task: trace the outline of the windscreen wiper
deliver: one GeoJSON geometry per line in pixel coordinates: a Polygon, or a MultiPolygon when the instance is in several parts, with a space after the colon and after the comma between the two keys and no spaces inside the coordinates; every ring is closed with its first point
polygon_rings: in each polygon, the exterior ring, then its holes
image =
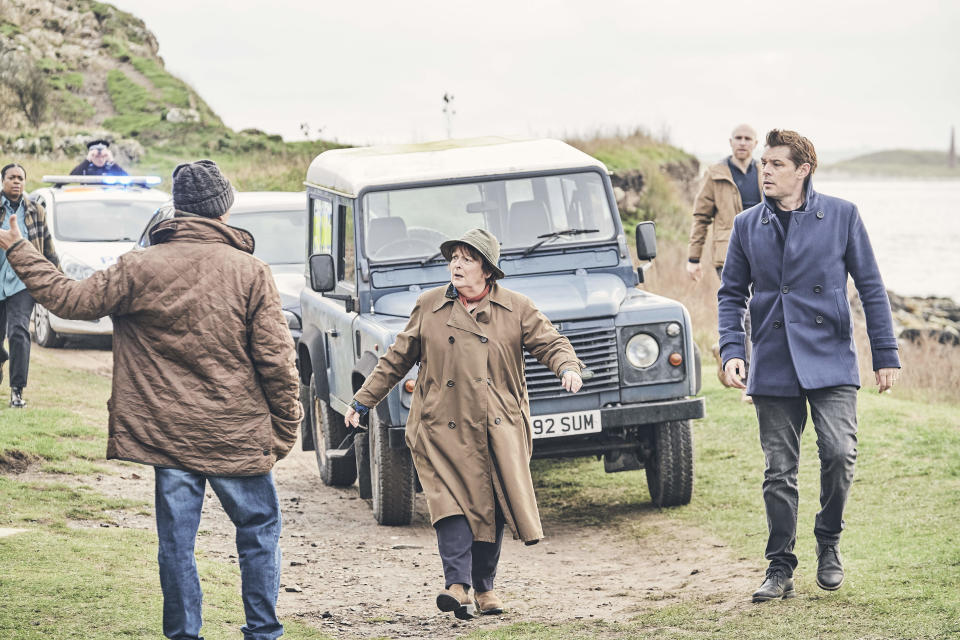
{"type": "Polygon", "coordinates": [[[563,236],[572,236],[581,234],[598,232],[598,229],[566,229],[536,236],[540,240],[524,251],[521,257],[525,257],[534,251],[542,245],[563,236]]]}
{"type": "Polygon", "coordinates": [[[420,267],[424,266],[430,262],[434,261],[437,258],[442,256],[442,251],[437,251],[436,253],[425,259],[420,262],[420,267]]]}

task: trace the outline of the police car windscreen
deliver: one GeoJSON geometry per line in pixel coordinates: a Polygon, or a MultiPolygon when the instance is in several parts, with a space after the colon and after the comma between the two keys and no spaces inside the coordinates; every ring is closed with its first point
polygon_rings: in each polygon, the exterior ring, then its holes
{"type": "Polygon", "coordinates": [[[254,236],[254,255],[269,264],[303,264],[306,260],[306,239],[307,217],[306,210],[302,208],[297,210],[277,211],[236,212],[230,218],[228,224],[248,231],[254,236]]]}
{"type": "Polygon", "coordinates": [[[158,202],[134,201],[92,201],[58,202],[55,211],[53,230],[55,239],[63,241],[90,242],[137,241],[144,227],[157,207],[158,202]]]}

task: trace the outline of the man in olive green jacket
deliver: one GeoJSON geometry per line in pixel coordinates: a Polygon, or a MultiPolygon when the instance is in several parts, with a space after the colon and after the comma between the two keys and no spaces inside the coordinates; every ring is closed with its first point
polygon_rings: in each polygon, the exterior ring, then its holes
{"type": "MultiPolygon", "coordinates": [[[[744,210],[760,202],[762,182],[758,163],[751,156],[757,144],[757,134],[750,125],[741,124],[734,129],[729,140],[732,154],[722,161],[708,168],[703,184],[695,200],[686,267],[689,277],[695,282],[699,282],[703,276],[701,257],[710,225],[713,224],[712,258],[718,278],[722,271],[735,216],[744,210]]],[[[714,345],[713,354],[718,363],[717,375],[723,385],[727,384],[723,371],[718,345],[714,345]]],[[[750,329],[749,313],[745,318],[745,325],[748,338],[750,329]]],[[[750,401],[749,395],[743,394],[744,401],[750,401]]],[[[748,364],[750,352],[748,346],[747,359],[748,364]]]]}
{"type": "Polygon", "coordinates": [[[713,263],[719,274],[723,266],[734,218],[738,213],[758,203],[761,198],[761,181],[758,165],[751,155],[757,144],[756,132],[747,125],[739,125],[731,134],[730,143],[732,155],[707,169],[705,180],[695,200],[688,252],[687,272],[694,281],[702,279],[701,256],[710,225],[714,224],[712,251],[713,263]]]}

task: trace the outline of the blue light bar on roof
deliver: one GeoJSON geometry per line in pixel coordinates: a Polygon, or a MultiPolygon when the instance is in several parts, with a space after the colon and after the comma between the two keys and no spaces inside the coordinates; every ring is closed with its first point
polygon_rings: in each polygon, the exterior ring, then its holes
{"type": "Polygon", "coordinates": [[[112,175],[94,176],[62,175],[44,175],[42,179],[44,182],[56,185],[73,184],[100,185],[133,186],[144,186],[148,187],[160,184],[162,182],[162,178],[158,176],[116,176],[112,175]]]}

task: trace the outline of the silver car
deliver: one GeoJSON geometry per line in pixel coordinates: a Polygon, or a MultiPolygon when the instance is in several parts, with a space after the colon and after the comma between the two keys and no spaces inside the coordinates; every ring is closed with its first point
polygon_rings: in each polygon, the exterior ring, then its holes
{"type": "MultiPolygon", "coordinates": [[[[46,209],[46,220],[64,274],[79,281],[115,263],[120,255],[134,248],[141,229],[160,203],[170,200],[169,194],[151,186],[160,182],[160,178],[139,176],[118,178],[114,176],[44,176],[44,180],[52,185],[35,190],[30,196],[46,209]]],[[[61,346],[67,337],[112,335],[113,326],[109,316],[91,321],[67,320],[54,315],[38,304],[35,308],[33,318],[34,338],[38,344],[47,347],[61,346]]]]}

